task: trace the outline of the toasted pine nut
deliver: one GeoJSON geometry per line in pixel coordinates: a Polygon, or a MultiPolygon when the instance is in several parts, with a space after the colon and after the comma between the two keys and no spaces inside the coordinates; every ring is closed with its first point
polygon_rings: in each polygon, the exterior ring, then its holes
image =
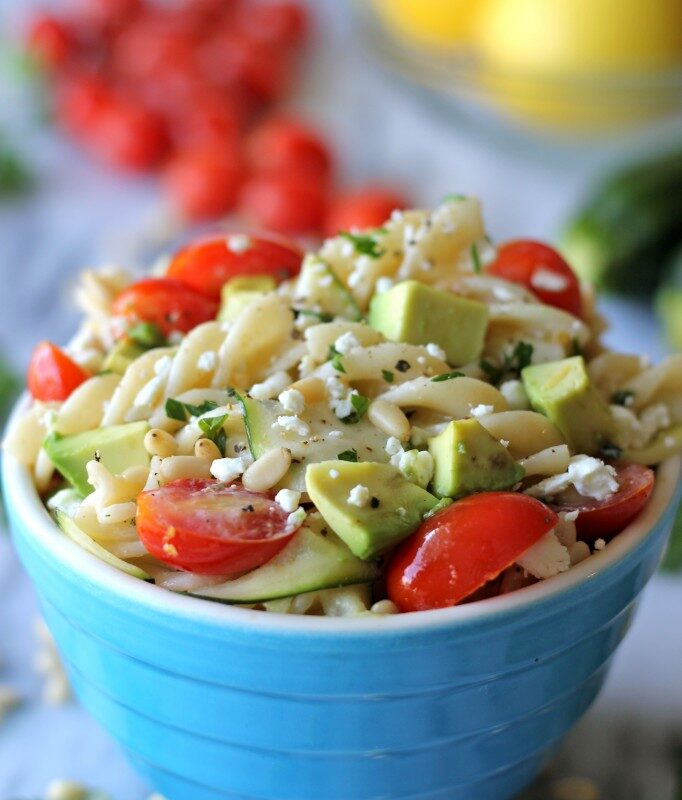
{"type": "Polygon", "coordinates": [[[590,550],[589,545],[582,541],[578,541],[568,547],[571,563],[571,567],[581,562],[590,556],[590,550]]]}
{"type": "Polygon", "coordinates": [[[174,455],[177,450],[177,445],[173,436],[169,433],[158,428],[152,428],[146,434],[144,440],[144,447],[150,455],[155,455],[164,458],[174,455]]]}
{"type": "Polygon", "coordinates": [[[222,458],[222,454],[216,444],[208,438],[200,438],[195,444],[194,449],[194,453],[196,457],[207,459],[211,461],[222,458]]]}
{"type": "Polygon", "coordinates": [[[402,441],[409,440],[411,428],[410,423],[403,411],[396,405],[385,400],[377,399],[370,406],[368,412],[368,418],[372,423],[388,436],[393,436],[402,441]]]}
{"type": "Polygon", "coordinates": [[[176,455],[163,459],[160,468],[160,476],[162,484],[181,479],[202,479],[211,477],[210,468],[211,461],[193,456],[180,456],[176,455]]]}
{"type": "Polygon", "coordinates": [[[324,382],[319,378],[311,376],[300,380],[292,384],[290,388],[299,391],[304,397],[307,404],[313,404],[321,401],[325,399],[327,395],[326,388],[324,382]]]}
{"type": "Polygon", "coordinates": [[[396,614],[399,613],[399,609],[395,603],[388,599],[384,599],[373,604],[370,609],[372,613],[384,615],[396,614]]]}
{"type": "Polygon", "coordinates": [[[258,492],[266,491],[276,485],[285,475],[291,464],[291,452],[286,448],[281,447],[264,454],[248,467],[242,478],[243,486],[247,489],[258,492]]]}

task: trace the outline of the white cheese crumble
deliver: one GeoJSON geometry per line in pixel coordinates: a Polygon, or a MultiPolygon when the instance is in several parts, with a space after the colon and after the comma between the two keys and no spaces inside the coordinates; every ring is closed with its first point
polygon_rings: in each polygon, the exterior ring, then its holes
{"type": "Polygon", "coordinates": [[[645,447],[657,433],[668,428],[672,423],[669,410],[665,404],[659,403],[648,407],[641,412],[639,418],[629,409],[619,405],[614,405],[610,407],[617,426],[617,444],[626,449],[633,448],[637,449],[645,447]]]}
{"type": "Polygon", "coordinates": [[[294,512],[298,508],[302,492],[289,489],[282,489],[275,495],[275,502],[279,504],[282,509],[288,513],[294,512]]]}
{"type": "Polygon", "coordinates": [[[278,427],[284,430],[293,432],[300,436],[306,436],[310,434],[310,428],[308,424],[295,415],[281,415],[277,417],[276,422],[272,424],[272,428],[278,427]]]}
{"type": "Polygon", "coordinates": [[[305,400],[304,396],[300,391],[291,388],[280,393],[278,399],[282,406],[285,410],[297,415],[303,411],[305,407],[305,400]]]}
{"type": "Polygon", "coordinates": [[[207,372],[211,372],[216,368],[218,359],[217,353],[214,351],[204,351],[199,357],[197,361],[197,366],[200,371],[207,372]]]}
{"type": "Polygon", "coordinates": [[[254,384],[249,391],[249,395],[254,399],[262,401],[275,398],[289,386],[291,382],[290,376],[285,371],[279,371],[268,377],[263,382],[254,384]]]}
{"type": "Polygon", "coordinates": [[[545,267],[540,267],[534,271],[530,281],[532,287],[536,289],[552,292],[560,292],[565,290],[568,286],[568,279],[564,276],[545,267]]]}
{"type": "Polygon", "coordinates": [[[301,359],[298,366],[298,371],[300,378],[304,378],[310,376],[315,370],[317,365],[314,359],[309,355],[304,355],[301,359]]]}
{"type": "Polygon", "coordinates": [[[494,409],[494,405],[484,404],[480,404],[474,407],[471,407],[471,416],[475,418],[487,415],[493,413],[494,409]]]}
{"type": "Polygon", "coordinates": [[[375,286],[375,294],[380,294],[390,290],[394,285],[394,281],[390,277],[382,276],[377,279],[375,286]]]}
{"type": "Polygon", "coordinates": [[[435,358],[439,359],[443,361],[447,361],[447,355],[445,351],[438,345],[434,343],[429,343],[426,345],[426,349],[429,355],[435,358]]]}
{"type": "Polygon", "coordinates": [[[286,525],[286,530],[289,531],[297,529],[302,525],[306,518],[306,512],[304,508],[299,506],[297,509],[288,515],[286,525]]]}
{"type": "Polygon", "coordinates": [[[385,447],[385,451],[390,457],[390,463],[394,466],[398,468],[400,467],[400,461],[405,451],[400,440],[396,437],[392,436],[388,438],[385,447]]]}
{"type": "Polygon", "coordinates": [[[530,404],[529,399],[522,381],[518,380],[509,380],[502,383],[498,389],[503,396],[511,410],[525,410],[530,409],[530,404]]]}
{"type": "Polygon", "coordinates": [[[249,249],[251,245],[251,239],[247,235],[241,234],[227,236],[226,243],[228,250],[236,254],[242,253],[249,249]]]}
{"type": "Polygon", "coordinates": [[[616,470],[599,459],[584,455],[577,455],[570,459],[568,470],[564,473],[552,476],[527,489],[526,493],[532,496],[550,498],[563,491],[573,484],[578,493],[585,497],[589,497],[599,500],[606,500],[617,491],[619,487],[616,470]]]}
{"type": "Polygon", "coordinates": [[[337,338],[334,343],[334,347],[337,352],[343,355],[345,355],[357,348],[362,347],[356,336],[351,331],[347,331],[337,338]]]}
{"type": "Polygon", "coordinates": [[[227,457],[213,460],[210,467],[211,474],[218,480],[225,483],[230,483],[243,474],[249,463],[250,459],[242,455],[234,458],[227,457]]]}
{"type": "Polygon", "coordinates": [[[568,570],[571,565],[569,550],[560,543],[553,530],[546,534],[519,557],[516,563],[533,576],[540,579],[546,579],[568,570]]]}
{"type": "Polygon", "coordinates": [[[602,538],[598,538],[594,543],[594,547],[595,551],[600,551],[605,549],[606,547],[606,541],[602,538]]]}
{"type": "Polygon", "coordinates": [[[370,504],[370,493],[368,488],[363,485],[359,484],[351,489],[347,499],[348,504],[353,505],[360,508],[365,507],[370,504]]]}
{"type": "Polygon", "coordinates": [[[434,461],[432,455],[427,451],[421,451],[414,449],[403,453],[399,457],[399,462],[398,467],[400,471],[407,480],[418,485],[422,488],[426,488],[433,476],[434,470],[434,461]]]}

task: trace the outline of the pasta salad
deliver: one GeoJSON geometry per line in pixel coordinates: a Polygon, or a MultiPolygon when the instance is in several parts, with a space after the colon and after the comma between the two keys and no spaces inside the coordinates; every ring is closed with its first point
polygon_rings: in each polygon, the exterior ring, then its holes
{"type": "Polygon", "coordinates": [[[430,211],[394,212],[380,229],[343,231],[306,256],[291,242],[270,236],[231,234],[191,243],[139,281],[115,269],[84,272],[76,295],[85,321],[65,350],[45,341],[34,352],[27,377],[32,404],[11,424],[5,449],[32,470],[37,488],[62,531],[95,556],[168,590],[267,611],[332,615],[386,614],[444,607],[510,592],[562,573],[604,547],[642,510],[654,488],[654,465],[682,449],[682,355],[652,366],[643,357],[610,352],[599,342],[604,326],[589,291],[555,250],[538,242],[512,241],[496,249],[486,236],[478,200],[457,194],[430,211]]]}

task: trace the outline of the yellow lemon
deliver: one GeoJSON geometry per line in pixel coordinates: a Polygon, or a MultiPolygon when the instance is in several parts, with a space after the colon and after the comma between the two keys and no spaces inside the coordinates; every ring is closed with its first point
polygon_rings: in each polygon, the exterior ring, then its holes
{"type": "Polygon", "coordinates": [[[393,35],[411,45],[435,49],[445,49],[469,40],[475,18],[482,4],[482,0],[372,0],[374,7],[382,22],[393,35]]]}

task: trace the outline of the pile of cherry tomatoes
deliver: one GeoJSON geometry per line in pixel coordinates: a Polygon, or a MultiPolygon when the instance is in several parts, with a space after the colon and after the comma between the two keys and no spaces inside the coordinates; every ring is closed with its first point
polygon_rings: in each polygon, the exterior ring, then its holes
{"type": "Polygon", "coordinates": [[[326,142],[304,122],[282,114],[274,108],[286,95],[311,24],[305,7],[289,0],[179,0],[173,4],[148,0],[73,0],[64,14],[43,13],[33,18],[27,34],[28,51],[48,75],[56,123],[99,159],[115,167],[135,171],[159,170],[165,193],[176,210],[188,220],[214,218],[235,210],[255,226],[290,234],[332,234],[343,228],[380,225],[393,209],[408,205],[400,194],[378,187],[338,195],[334,186],[334,159],[326,142]]]}

